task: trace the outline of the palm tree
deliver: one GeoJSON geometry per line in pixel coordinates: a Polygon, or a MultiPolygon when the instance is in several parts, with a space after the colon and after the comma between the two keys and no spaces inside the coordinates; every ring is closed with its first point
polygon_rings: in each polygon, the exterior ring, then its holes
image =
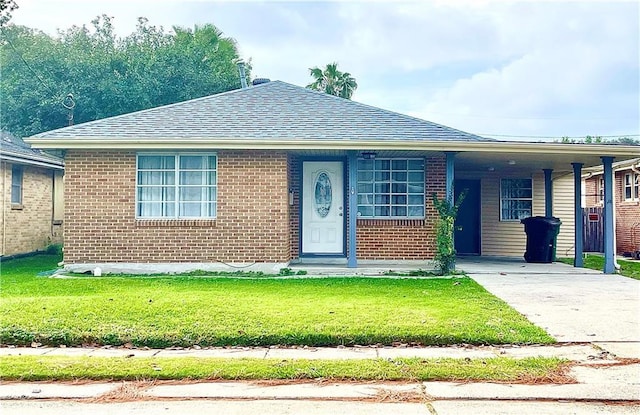
{"type": "Polygon", "coordinates": [[[350,99],[357,87],[356,80],[347,72],[342,72],[337,69],[338,64],[336,62],[327,64],[324,70],[317,67],[310,68],[310,74],[315,81],[306,86],[308,88],[343,98],[350,99]]]}

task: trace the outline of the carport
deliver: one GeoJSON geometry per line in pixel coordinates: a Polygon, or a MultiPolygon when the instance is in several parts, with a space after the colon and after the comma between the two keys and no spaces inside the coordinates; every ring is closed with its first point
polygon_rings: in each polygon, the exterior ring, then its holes
{"type": "Polygon", "coordinates": [[[471,197],[472,206],[478,197],[479,202],[459,214],[469,225],[470,218],[477,218],[479,222],[476,229],[478,236],[464,229],[456,231],[456,247],[460,253],[461,241],[467,242],[475,237],[479,240],[477,252],[461,252],[469,254],[482,255],[521,256],[508,248],[519,244],[523,237],[523,229],[518,217],[505,219],[503,215],[505,190],[503,186],[515,178],[532,178],[530,212],[519,212],[526,216],[556,216],[562,219],[561,231],[570,232],[572,241],[565,241],[568,246],[562,254],[574,257],[574,267],[583,267],[582,191],[581,175],[584,167],[602,166],[604,171],[604,219],[605,273],[613,273],[615,269],[614,195],[612,163],[640,156],[640,146],[605,144],[498,142],[483,143],[468,143],[447,153],[447,194],[451,202],[461,190],[455,188],[475,184],[478,196],[471,197]]]}

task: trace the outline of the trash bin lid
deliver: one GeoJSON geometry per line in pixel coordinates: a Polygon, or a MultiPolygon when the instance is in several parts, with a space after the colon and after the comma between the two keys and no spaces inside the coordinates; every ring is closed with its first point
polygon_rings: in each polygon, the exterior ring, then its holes
{"type": "Polygon", "coordinates": [[[558,226],[562,224],[559,218],[555,217],[536,216],[532,216],[521,220],[521,223],[527,225],[527,224],[534,225],[547,225],[558,226]]]}

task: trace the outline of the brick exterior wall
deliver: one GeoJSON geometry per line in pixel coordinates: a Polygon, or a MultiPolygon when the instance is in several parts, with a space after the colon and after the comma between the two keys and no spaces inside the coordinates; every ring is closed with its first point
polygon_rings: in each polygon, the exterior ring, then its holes
{"type": "MultiPolygon", "coordinates": [[[[615,189],[614,200],[616,212],[616,248],[617,254],[631,253],[640,250],[640,203],[637,201],[626,201],[624,190],[624,176],[632,170],[615,171],[614,180],[615,189]]],[[[602,175],[597,175],[585,180],[586,207],[601,207],[602,205],[599,199],[599,181],[602,175]]]]}
{"type": "Polygon", "coordinates": [[[44,249],[51,243],[62,242],[62,225],[53,225],[52,217],[53,213],[53,170],[23,164],[23,181],[22,186],[23,192],[21,205],[11,205],[12,163],[1,162],[3,206],[3,212],[0,216],[0,238],[2,242],[2,250],[1,255],[11,255],[31,252],[44,249]]]}
{"type": "MultiPolygon", "coordinates": [[[[434,233],[436,213],[431,201],[431,194],[435,192],[442,198],[445,193],[446,184],[445,165],[445,157],[445,155],[427,158],[425,164],[426,172],[425,177],[426,183],[425,202],[426,216],[424,220],[359,219],[356,224],[357,248],[357,258],[365,260],[419,260],[432,259],[435,254],[435,244],[434,233]]],[[[289,185],[294,194],[294,203],[290,210],[290,221],[291,259],[299,258],[299,228],[301,161],[300,157],[289,156],[289,185]]],[[[349,169],[346,161],[344,169],[349,169]]],[[[351,186],[347,184],[347,189],[351,186]]]]}
{"type": "MultiPolygon", "coordinates": [[[[283,262],[299,257],[300,157],[277,152],[218,151],[218,217],[214,220],[135,220],[136,153],[127,151],[98,152],[90,151],[68,151],[66,156],[65,199],[65,263],[70,264],[112,262],[146,263],[151,262],[283,262]],[[293,191],[293,205],[289,205],[289,190],[293,191]]],[[[437,156],[426,159],[426,220],[358,220],[357,227],[358,246],[357,259],[433,259],[435,249],[433,232],[436,214],[430,199],[433,192],[442,197],[445,191],[445,156],[437,156]]]]}
{"type": "Polygon", "coordinates": [[[65,263],[70,264],[104,262],[128,262],[137,263],[160,262],[286,262],[289,258],[289,237],[287,171],[287,155],[279,152],[248,152],[218,151],[218,217],[214,220],[135,220],[136,153],[123,151],[99,152],[69,150],[66,155],[65,202],[65,263]]]}
{"type": "Polygon", "coordinates": [[[630,170],[625,171],[620,171],[615,173],[616,232],[616,249],[618,254],[632,253],[636,251],[640,250],[640,202],[636,201],[625,201],[624,184],[625,173],[634,173],[630,170]]]}

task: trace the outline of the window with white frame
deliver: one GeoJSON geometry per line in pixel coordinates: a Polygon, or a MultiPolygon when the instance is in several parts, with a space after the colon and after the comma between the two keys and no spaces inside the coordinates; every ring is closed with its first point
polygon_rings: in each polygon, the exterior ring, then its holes
{"type": "Polygon", "coordinates": [[[603,203],[604,201],[604,178],[602,177],[600,177],[598,181],[598,192],[599,202],[603,203]]]}
{"type": "Polygon", "coordinates": [[[12,171],[11,194],[11,203],[17,205],[21,205],[23,198],[23,166],[17,165],[12,165],[12,171]]]}
{"type": "Polygon", "coordinates": [[[215,218],[217,207],[217,156],[213,154],[138,154],[137,159],[136,209],[136,216],[140,218],[168,218],[172,219],[187,218],[215,218]]]}
{"type": "Polygon", "coordinates": [[[420,219],[425,217],[425,168],[424,159],[420,158],[402,159],[390,158],[388,159],[359,159],[357,169],[358,178],[357,185],[357,198],[358,202],[357,213],[358,217],[367,218],[403,218],[420,219]]]}
{"type": "Polygon", "coordinates": [[[501,180],[500,199],[500,219],[503,221],[520,220],[532,216],[532,204],[533,200],[532,183],[532,178],[509,178],[501,180]]]}
{"type": "Polygon", "coordinates": [[[640,200],[640,174],[629,173],[625,174],[624,189],[625,200],[629,201],[636,200],[640,200]]]}

